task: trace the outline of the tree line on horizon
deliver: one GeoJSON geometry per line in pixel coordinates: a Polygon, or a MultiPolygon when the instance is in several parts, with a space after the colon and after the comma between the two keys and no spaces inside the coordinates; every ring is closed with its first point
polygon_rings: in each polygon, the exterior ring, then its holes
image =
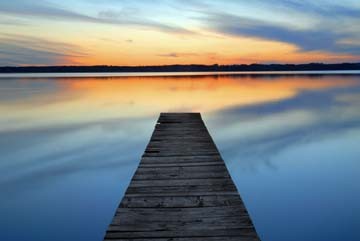
{"type": "Polygon", "coordinates": [[[187,65],[173,65],[151,66],[115,66],[107,65],[85,66],[8,66],[0,67],[0,73],[49,73],[88,72],[205,72],[210,71],[221,72],[240,71],[244,72],[249,71],[318,71],[341,70],[360,70],[360,63],[341,63],[335,64],[313,63],[307,64],[253,64],[245,65],[247,64],[231,65],[220,65],[216,64],[212,65],[199,65],[195,64],[187,65]]]}

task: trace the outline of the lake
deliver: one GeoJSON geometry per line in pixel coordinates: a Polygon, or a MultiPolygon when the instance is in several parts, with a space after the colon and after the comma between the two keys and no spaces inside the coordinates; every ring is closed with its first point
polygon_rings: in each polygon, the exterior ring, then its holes
{"type": "Polygon", "coordinates": [[[8,75],[0,77],[0,241],[81,241],[101,241],[106,230],[138,164],[150,137],[160,112],[200,112],[225,161],[231,175],[251,216],[258,233],[263,241],[360,241],[360,72],[342,73],[256,73],[236,74],[212,73],[143,75],[109,74],[62,74],[58,76],[42,74],[8,75]]]}

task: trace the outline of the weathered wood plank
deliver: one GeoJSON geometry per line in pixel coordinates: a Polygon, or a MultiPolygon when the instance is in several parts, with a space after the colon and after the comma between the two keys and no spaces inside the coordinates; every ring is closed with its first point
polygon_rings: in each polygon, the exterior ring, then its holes
{"type": "Polygon", "coordinates": [[[205,178],[207,179],[190,179],[178,180],[170,179],[165,181],[161,180],[134,180],[130,183],[130,187],[151,187],[170,186],[191,186],[195,185],[199,186],[224,185],[233,185],[232,179],[228,178],[215,179],[211,179],[205,178]]]}
{"type": "MultiPolygon", "coordinates": [[[[144,216],[148,221],[177,221],[180,216],[182,221],[190,221],[195,219],[204,218],[227,217],[235,217],[248,216],[248,215],[243,205],[239,206],[210,207],[190,208],[120,208],[116,210],[117,214],[122,214],[123,216],[119,215],[113,219],[116,220],[122,219],[126,216],[130,216],[138,218],[143,220],[144,216]]],[[[127,219],[127,221],[131,222],[131,219],[127,219]]]]}
{"type": "Polygon", "coordinates": [[[196,194],[200,192],[219,192],[223,191],[232,192],[236,192],[236,189],[234,185],[188,185],[186,186],[166,186],[148,187],[150,186],[142,187],[134,187],[130,186],[127,190],[128,195],[129,194],[146,194],[167,193],[169,192],[174,193],[181,192],[191,194],[196,194]]]}
{"type": "Polygon", "coordinates": [[[143,196],[152,197],[169,197],[186,196],[190,197],[191,196],[211,196],[216,195],[221,196],[234,195],[238,195],[238,192],[236,191],[227,191],[221,190],[223,191],[219,191],[215,192],[216,191],[209,192],[198,192],[194,193],[184,192],[173,192],[153,193],[149,193],[145,194],[137,193],[127,193],[126,196],[131,197],[145,197],[143,196]]]}
{"type": "Polygon", "coordinates": [[[204,227],[203,229],[197,230],[190,230],[168,231],[161,231],[139,232],[130,231],[128,232],[124,232],[108,231],[105,238],[131,238],[135,239],[140,238],[147,238],[151,239],[156,238],[164,238],[185,237],[183,238],[192,237],[211,237],[215,236],[220,237],[232,237],[236,236],[251,237],[255,238],[257,234],[254,234],[254,227],[247,228],[225,229],[214,230],[204,227]]]}
{"type": "Polygon", "coordinates": [[[221,196],[217,195],[207,196],[193,195],[195,196],[182,196],[160,197],[148,197],[150,196],[133,197],[125,196],[121,202],[120,207],[125,208],[179,208],[202,207],[211,207],[234,206],[243,206],[243,204],[237,193],[233,194],[235,195],[221,196]]]}
{"type": "Polygon", "coordinates": [[[143,163],[138,166],[141,168],[158,167],[182,167],[199,166],[213,166],[224,165],[224,163],[219,161],[215,162],[204,162],[186,163],[162,163],[158,164],[154,163],[150,164],[145,163],[145,164],[143,163]]]}
{"type": "Polygon", "coordinates": [[[235,240],[254,241],[260,240],[256,232],[252,222],[216,146],[203,122],[199,113],[161,113],[154,131],[142,157],[141,161],[106,233],[105,240],[170,241],[221,241],[231,241],[235,240]]]}
{"type": "Polygon", "coordinates": [[[158,151],[155,151],[151,152],[144,152],[146,153],[142,156],[149,157],[169,157],[194,156],[202,156],[206,155],[211,156],[211,155],[215,156],[219,155],[217,153],[213,152],[185,152],[187,153],[181,152],[177,152],[165,153],[161,153],[158,151]]]}
{"type": "MultiPolygon", "coordinates": [[[[151,241],[256,241],[260,240],[256,237],[240,236],[226,237],[222,236],[224,237],[219,236],[221,237],[195,237],[177,238],[179,237],[171,238],[152,238],[151,241]]],[[[122,239],[117,238],[111,239],[105,239],[105,241],[134,241],[134,239],[128,239],[120,238],[122,239]]],[[[149,241],[149,239],[145,239],[139,238],[141,239],[136,239],[136,241],[149,241]]]]}
{"type": "Polygon", "coordinates": [[[210,173],[217,172],[226,172],[227,170],[225,165],[210,165],[206,166],[188,166],[168,167],[155,167],[149,168],[151,167],[146,168],[140,167],[138,168],[136,173],[140,174],[151,173],[171,173],[176,172],[174,173],[183,172],[191,173],[196,172],[196,173],[203,172],[212,172],[210,173]]]}
{"type": "Polygon", "coordinates": [[[175,172],[170,172],[166,173],[162,172],[162,173],[155,172],[149,173],[138,173],[137,171],[133,178],[133,180],[151,180],[172,179],[194,179],[215,178],[229,178],[230,176],[228,172],[227,171],[219,172],[192,172],[194,173],[179,172],[173,171],[175,172]]]}
{"type": "Polygon", "coordinates": [[[140,164],[161,163],[167,164],[168,163],[177,163],[181,164],[186,163],[194,163],[216,161],[224,163],[220,156],[221,155],[205,155],[203,156],[199,155],[197,156],[182,156],[168,157],[164,156],[162,157],[153,157],[143,156],[140,164]]]}
{"type": "Polygon", "coordinates": [[[219,219],[219,217],[209,217],[196,220],[194,219],[188,221],[184,221],[176,217],[172,221],[167,220],[153,221],[144,221],[141,219],[137,220],[137,223],[129,222],[127,218],[121,218],[114,220],[110,227],[109,226],[109,231],[136,231],[134,232],[143,231],[171,231],[202,230],[206,226],[210,229],[214,230],[223,229],[246,228],[251,228],[252,224],[249,220],[248,216],[231,216],[227,217],[223,217],[219,219]]]}

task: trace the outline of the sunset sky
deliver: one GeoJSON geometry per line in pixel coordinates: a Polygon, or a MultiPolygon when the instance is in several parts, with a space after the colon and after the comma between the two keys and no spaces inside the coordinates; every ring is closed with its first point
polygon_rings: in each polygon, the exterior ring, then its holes
{"type": "Polygon", "coordinates": [[[360,62],[360,0],[335,1],[327,0],[312,1],[272,0],[266,1],[254,0],[250,1],[234,0],[221,1],[201,0],[68,0],[5,0],[0,2],[0,65],[14,66],[23,65],[146,65],[179,64],[226,64],[257,63],[360,62]]]}

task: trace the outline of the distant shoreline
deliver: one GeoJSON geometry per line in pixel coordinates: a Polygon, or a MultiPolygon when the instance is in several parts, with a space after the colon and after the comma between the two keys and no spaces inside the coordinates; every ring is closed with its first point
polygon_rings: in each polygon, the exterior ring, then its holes
{"type": "Polygon", "coordinates": [[[113,72],[122,73],[126,73],[175,72],[255,72],[294,71],[332,71],[355,70],[360,70],[360,63],[346,63],[332,64],[310,63],[308,64],[261,64],[239,65],[175,65],[153,66],[108,66],[104,65],[92,66],[37,66],[15,67],[0,67],[0,73],[115,73],[113,72]]]}

